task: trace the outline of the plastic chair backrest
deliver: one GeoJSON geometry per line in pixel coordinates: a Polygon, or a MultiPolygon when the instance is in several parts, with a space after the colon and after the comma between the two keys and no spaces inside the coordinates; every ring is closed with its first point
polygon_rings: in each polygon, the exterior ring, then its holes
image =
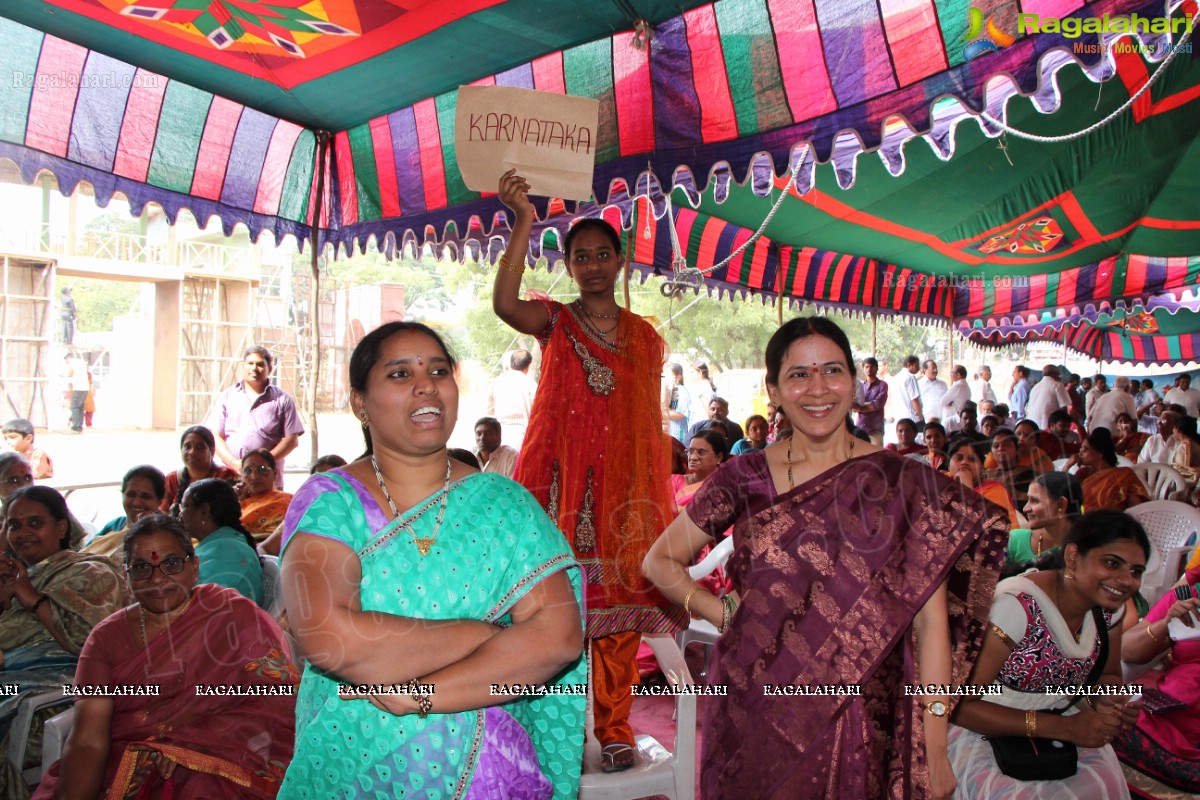
{"type": "Polygon", "coordinates": [[[1169,500],[1177,492],[1186,490],[1187,484],[1182,475],[1172,467],[1166,464],[1150,463],[1135,463],[1131,468],[1143,482],[1151,496],[1159,500],[1169,500]]]}
{"type": "Polygon", "coordinates": [[[274,617],[278,617],[283,611],[283,597],[279,589],[280,571],[279,560],[277,556],[265,555],[260,555],[259,559],[262,567],[263,597],[261,607],[274,617]]]}
{"type": "Polygon", "coordinates": [[[709,575],[719,567],[723,566],[731,555],[733,548],[733,535],[728,535],[715,546],[710,551],[700,562],[688,568],[688,573],[693,580],[698,580],[709,575]]]}
{"type": "Polygon", "coordinates": [[[1154,500],[1130,508],[1126,512],[1143,526],[1152,545],[1152,551],[1143,580],[1142,594],[1151,603],[1156,602],[1166,587],[1174,583],[1177,577],[1174,572],[1178,567],[1178,557],[1186,552],[1186,543],[1200,528],[1200,510],[1181,502],[1169,500],[1154,500]]]}

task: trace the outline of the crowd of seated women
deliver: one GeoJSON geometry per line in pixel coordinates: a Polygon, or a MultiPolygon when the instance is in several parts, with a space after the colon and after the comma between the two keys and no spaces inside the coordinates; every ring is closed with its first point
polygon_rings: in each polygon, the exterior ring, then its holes
{"type": "MultiPolygon", "coordinates": [[[[122,513],[85,542],[87,535],[57,489],[35,485],[30,465],[17,453],[0,453],[0,665],[4,683],[19,686],[18,693],[0,695],[0,753],[7,753],[8,735],[28,737],[24,765],[0,759],[0,798],[53,797],[150,796],[173,792],[178,797],[274,797],[291,754],[294,726],[293,687],[299,679],[279,624],[259,607],[264,600],[263,571],[256,545],[280,527],[291,495],[274,489],[276,464],[268,451],[255,451],[244,457],[240,474],[213,462],[213,436],[205,427],[186,429],[181,440],[182,467],[165,473],[152,464],[129,468],[121,483],[122,513]],[[25,785],[21,771],[41,764],[42,724],[72,704],[61,688],[74,682],[76,686],[158,686],[158,695],[76,698],[71,741],[61,761],[36,788],[25,785]],[[36,697],[40,707],[27,731],[10,728],[20,706],[36,697]],[[284,688],[259,695],[260,689],[197,695],[196,685],[284,688]]],[[[319,460],[321,470],[346,463],[335,455],[319,460]]]]}
{"type": "MultiPolygon", "coordinates": [[[[263,611],[262,553],[278,553],[281,524],[293,496],[276,488],[276,462],[267,449],[249,452],[236,472],[215,462],[213,434],[199,425],[184,431],[180,443],[182,465],[165,472],[147,464],[130,468],[120,484],[123,512],[87,542],[57,490],[35,485],[28,465],[16,454],[0,453],[0,495],[4,516],[0,561],[0,663],[5,683],[20,683],[20,695],[0,697],[0,731],[7,728],[25,698],[66,685],[159,685],[157,697],[79,697],[69,747],[35,792],[36,797],[159,796],[168,785],[177,797],[274,797],[293,752],[296,702],[288,691],[197,696],[195,686],[294,687],[300,677],[278,623],[263,611]]],[[[956,797],[1129,797],[1122,762],[1168,787],[1200,792],[1200,645],[1185,629],[1200,629],[1200,548],[1190,571],[1152,607],[1139,607],[1137,592],[1151,552],[1146,534],[1126,510],[1151,498],[1138,476],[1118,460],[1143,453],[1151,437],[1124,413],[1115,419],[1117,430],[1081,428],[1052,414],[1048,430],[986,414],[975,429],[975,407],[969,403],[957,431],[900,419],[891,450],[945,474],[1006,510],[1011,524],[1004,578],[996,587],[988,630],[970,683],[995,687],[996,695],[962,698],[953,710],[949,752],[958,786],[956,797]],[[1119,696],[1071,697],[1054,693],[1074,686],[1122,683],[1121,662],[1159,664],[1141,683],[1154,684],[1176,707],[1154,711],[1119,696]],[[1011,762],[1011,740],[1065,743],[1074,753],[1073,768],[1051,778],[1024,777],[1011,762]],[[1069,460],[1056,470],[1052,456],[1069,460]]],[[[778,409],[745,421],[745,437],[730,442],[729,426],[714,423],[690,439],[672,482],[677,510],[684,509],[720,464],[790,435],[787,417],[778,409]]],[[[29,796],[18,769],[38,762],[34,746],[25,766],[0,761],[0,798],[29,796]]],[[[1195,419],[1176,414],[1165,437],[1177,443],[1174,454],[1195,446],[1195,419]]],[[[314,465],[313,473],[346,464],[329,456],[314,465]]],[[[65,701],[35,717],[35,726],[64,707],[65,701]]],[[[718,572],[711,581],[727,592],[727,579],[718,572]]]]}

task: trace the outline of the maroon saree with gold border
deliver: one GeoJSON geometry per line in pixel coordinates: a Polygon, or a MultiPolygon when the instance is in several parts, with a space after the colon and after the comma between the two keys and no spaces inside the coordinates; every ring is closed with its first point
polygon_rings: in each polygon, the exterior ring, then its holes
{"type": "Polygon", "coordinates": [[[918,681],[913,623],[918,610],[944,580],[948,584],[954,684],[965,684],[980,647],[1008,533],[1007,513],[972,490],[912,460],[884,451],[849,461],[777,496],[762,452],[727,461],[708,481],[686,512],[702,529],[717,538],[732,524],[735,547],[726,569],[743,600],[727,633],[719,640],[711,682],[728,686],[728,696],[712,698],[706,705],[701,781],[704,798],[924,798],[927,784],[920,707],[903,691],[918,681]],[[786,686],[847,687],[845,694],[794,696],[786,686]]]}

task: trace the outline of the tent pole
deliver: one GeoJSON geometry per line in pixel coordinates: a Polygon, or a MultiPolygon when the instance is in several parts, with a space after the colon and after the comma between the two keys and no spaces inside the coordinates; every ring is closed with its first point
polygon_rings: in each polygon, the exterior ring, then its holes
{"type": "Polygon", "coordinates": [[[784,300],[782,292],[782,271],[784,267],[781,259],[777,269],[776,278],[777,306],[777,321],[778,327],[782,327],[783,323],[783,306],[784,300]]]}
{"type": "Polygon", "coordinates": [[[876,309],[872,308],[870,312],[871,322],[871,355],[877,357],[877,314],[876,309]]]}
{"type": "Polygon", "coordinates": [[[319,284],[320,231],[324,190],[324,173],[329,141],[329,133],[321,130],[317,135],[318,140],[317,157],[317,182],[313,220],[310,236],[311,276],[309,295],[310,356],[306,403],[310,429],[310,463],[315,463],[319,455],[319,442],[317,412],[317,402],[320,377],[319,284]]]}

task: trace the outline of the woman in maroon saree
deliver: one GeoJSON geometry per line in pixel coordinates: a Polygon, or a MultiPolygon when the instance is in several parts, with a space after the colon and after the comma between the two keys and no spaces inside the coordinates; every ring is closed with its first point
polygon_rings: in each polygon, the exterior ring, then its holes
{"type": "Polygon", "coordinates": [[[174,519],[158,513],[140,520],[126,535],[126,561],[130,585],[139,603],[109,616],[92,631],[81,654],[75,682],[76,687],[120,687],[122,691],[157,685],[159,694],[106,697],[83,696],[76,703],[74,725],[62,760],[48,771],[34,798],[159,797],[186,798],[274,798],[292,754],[294,737],[294,687],[299,677],[289,661],[283,635],[273,619],[238,592],[211,584],[196,585],[198,566],[190,540],[174,519]]]}
{"type": "Polygon", "coordinates": [[[793,438],[722,465],[651,550],[643,567],[662,593],[722,629],[710,681],[727,687],[728,696],[711,698],[706,707],[701,782],[704,798],[949,798],[955,781],[946,754],[947,721],[953,699],[940,692],[911,697],[904,689],[913,684],[951,686],[964,684],[979,649],[1009,526],[1005,512],[970,489],[910,459],[852,439],[845,423],[854,391],[854,364],[845,334],[828,320],[801,318],[787,323],[767,346],[767,390],[794,423],[793,438]],[[685,569],[694,552],[733,525],[735,549],[726,566],[742,603],[723,602],[688,579],[685,569]],[[828,694],[800,695],[795,687],[831,687],[828,694]]]}

